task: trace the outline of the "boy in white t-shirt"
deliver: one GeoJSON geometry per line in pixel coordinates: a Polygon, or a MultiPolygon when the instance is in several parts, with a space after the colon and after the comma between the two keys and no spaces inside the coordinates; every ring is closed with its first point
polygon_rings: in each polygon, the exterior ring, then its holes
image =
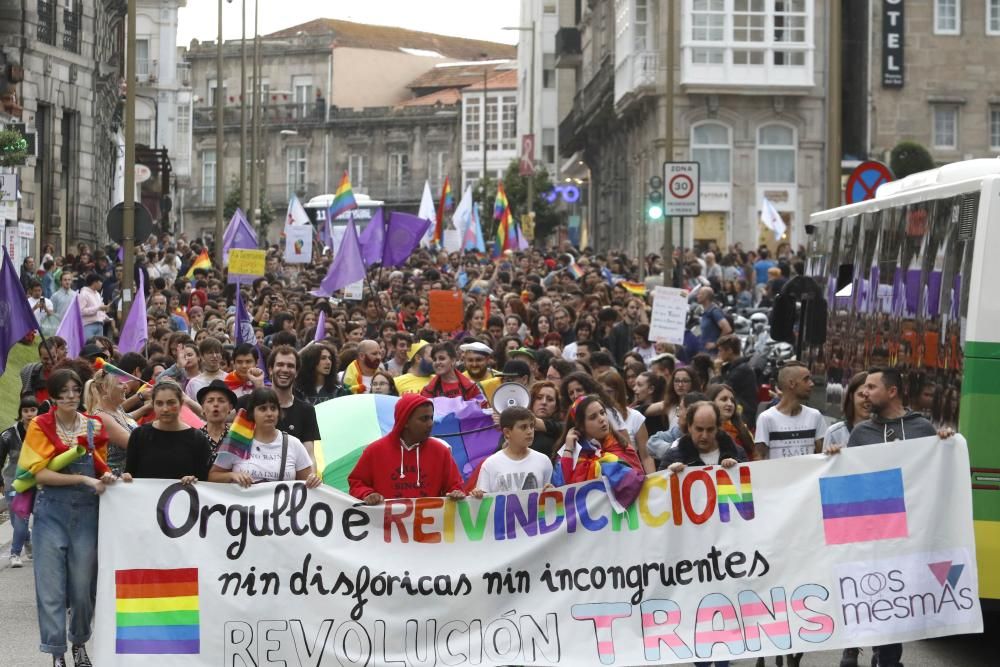
{"type": "Polygon", "coordinates": [[[552,462],[545,455],[531,449],[535,428],[535,417],[529,409],[518,407],[509,407],[500,414],[500,425],[505,441],[503,447],[484,461],[479,473],[477,488],[472,491],[471,495],[481,499],[485,493],[507,493],[525,490],[539,490],[550,484],[553,469],[552,462]]]}

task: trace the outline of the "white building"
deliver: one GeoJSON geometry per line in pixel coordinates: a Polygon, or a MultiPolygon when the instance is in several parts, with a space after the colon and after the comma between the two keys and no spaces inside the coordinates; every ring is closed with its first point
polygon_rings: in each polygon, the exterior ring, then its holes
{"type": "MultiPolygon", "coordinates": [[[[153,160],[150,152],[165,149],[171,168],[162,181],[156,166],[148,163],[153,173],[151,180],[137,188],[137,192],[155,220],[168,221],[169,212],[164,209],[181,210],[166,204],[179,183],[187,183],[191,175],[192,117],[192,90],[190,86],[190,67],[181,57],[183,50],[176,46],[179,8],[186,6],[188,0],[137,0],[136,17],[136,77],[135,140],[137,147],[137,163],[145,164],[153,160]],[[163,188],[163,180],[170,184],[163,188]]],[[[116,201],[123,200],[124,182],[121,173],[124,164],[120,159],[116,183],[116,201]]],[[[122,136],[121,143],[123,154],[124,140],[122,136]]]]}
{"type": "Polygon", "coordinates": [[[485,164],[485,174],[492,179],[501,179],[512,161],[518,157],[519,149],[517,70],[513,69],[502,70],[488,71],[486,80],[477,82],[462,89],[461,191],[482,178],[485,164]]]}
{"type": "Polygon", "coordinates": [[[518,47],[518,88],[521,93],[518,105],[518,124],[520,135],[533,133],[535,137],[535,162],[539,167],[544,166],[552,178],[556,179],[558,160],[558,129],[560,118],[556,80],[555,49],[555,35],[559,28],[559,19],[556,0],[521,0],[520,22],[517,27],[520,32],[518,47]]]}

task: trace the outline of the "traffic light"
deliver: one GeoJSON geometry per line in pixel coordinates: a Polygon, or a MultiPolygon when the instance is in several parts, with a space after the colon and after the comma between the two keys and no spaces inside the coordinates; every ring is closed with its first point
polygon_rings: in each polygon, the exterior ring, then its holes
{"type": "Polygon", "coordinates": [[[663,182],[661,177],[657,176],[652,176],[648,182],[647,204],[646,209],[648,220],[661,220],[664,212],[663,207],[663,182]]]}

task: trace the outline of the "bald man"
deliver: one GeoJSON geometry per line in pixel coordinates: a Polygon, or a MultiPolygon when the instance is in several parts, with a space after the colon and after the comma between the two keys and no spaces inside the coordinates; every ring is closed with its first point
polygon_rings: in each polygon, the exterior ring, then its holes
{"type": "Polygon", "coordinates": [[[757,459],[773,459],[823,452],[823,441],[826,431],[826,421],[820,412],[804,404],[811,395],[814,385],[810,370],[801,363],[793,362],[786,365],[779,371],[778,381],[781,397],[778,404],[766,410],[758,416],[755,437],[755,453],[757,459]]]}
{"type": "Polygon", "coordinates": [[[714,291],[711,287],[703,286],[697,290],[696,300],[703,308],[700,323],[701,335],[700,339],[702,349],[712,354],[717,351],[717,341],[722,336],[731,334],[733,329],[722,310],[714,301],[714,291]]]}
{"type": "Polygon", "coordinates": [[[344,372],[343,383],[352,393],[358,394],[370,391],[372,377],[379,370],[382,357],[381,349],[377,342],[365,339],[359,343],[356,360],[350,363],[344,372]]]}

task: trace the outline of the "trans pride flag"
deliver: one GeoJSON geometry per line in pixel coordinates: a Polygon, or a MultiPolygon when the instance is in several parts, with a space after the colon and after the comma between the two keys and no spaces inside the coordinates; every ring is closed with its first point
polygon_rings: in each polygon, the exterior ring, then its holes
{"type": "Polygon", "coordinates": [[[823,478],[819,480],[826,544],[831,545],[864,542],[907,537],[908,533],[906,509],[901,468],[875,472],[823,478]]]}

